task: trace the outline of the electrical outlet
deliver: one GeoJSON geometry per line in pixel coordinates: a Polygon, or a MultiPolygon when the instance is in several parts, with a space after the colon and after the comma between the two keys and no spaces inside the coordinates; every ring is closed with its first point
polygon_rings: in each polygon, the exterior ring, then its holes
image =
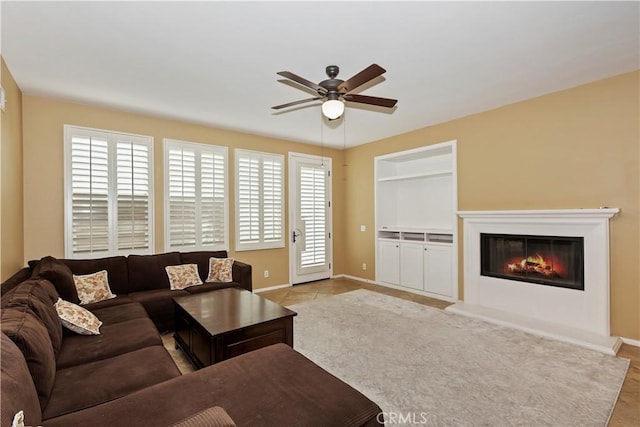
{"type": "Polygon", "coordinates": [[[269,278],[269,270],[264,270],[264,278],[269,278]]]}
{"type": "Polygon", "coordinates": [[[362,270],[366,270],[367,268],[367,267],[366,263],[362,263],[362,270]]]}
{"type": "Polygon", "coordinates": [[[366,227],[363,223],[361,226],[360,224],[360,230],[361,232],[365,232],[366,231],[366,227]]]}

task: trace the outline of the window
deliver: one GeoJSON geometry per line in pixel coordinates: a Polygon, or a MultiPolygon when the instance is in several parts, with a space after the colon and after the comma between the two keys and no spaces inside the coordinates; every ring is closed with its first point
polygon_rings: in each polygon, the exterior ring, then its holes
{"type": "Polygon", "coordinates": [[[284,247],[283,186],[283,172],[284,156],[243,150],[236,149],[235,153],[236,171],[236,251],[284,247]]]}
{"type": "Polygon", "coordinates": [[[65,253],[68,258],[77,258],[137,253],[147,254],[153,251],[153,218],[152,137],[126,134],[64,125],[65,153],[65,253]]]}
{"type": "Polygon", "coordinates": [[[165,246],[167,250],[228,250],[227,148],[217,146],[164,139],[165,177],[165,246]]]}

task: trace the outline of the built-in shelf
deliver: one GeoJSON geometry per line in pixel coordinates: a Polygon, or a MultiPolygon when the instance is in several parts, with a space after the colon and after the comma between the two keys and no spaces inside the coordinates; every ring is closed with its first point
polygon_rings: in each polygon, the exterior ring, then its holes
{"type": "Polygon", "coordinates": [[[409,242],[434,243],[453,244],[453,236],[452,232],[444,230],[414,231],[388,230],[384,229],[378,231],[378,238],[380,239],[395,240],[409,242]]]}
{"type": "Polygon", "coordinates": [[[391,176],[389,177],[384,177],[378,178],[378,182],[387,182],[414,179],[430,177],[441,176],[445,175],[449,175],[453,172],[450,170],[444,170],[442,171],[432,171],[428,172],[411,174],[391,176]]]}
{"type": "Polygon", "coordinates": [[[413,292],[449,300],[457,300],[457,219],[455,215],[457,204],[456,142],[451,141],[421,148],[375,157],[376,261],[376,282],[383,285],[398,286],[413,292]]]}

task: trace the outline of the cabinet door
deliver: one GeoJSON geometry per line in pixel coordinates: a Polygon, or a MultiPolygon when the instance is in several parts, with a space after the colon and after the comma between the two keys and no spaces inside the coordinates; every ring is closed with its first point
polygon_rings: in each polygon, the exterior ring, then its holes
{"type": "Polygon", "coordinates": [[[424,282],[425,286],[424,290],[430,292],[450,297],[453,295],[452,288],[453,284],[451,271],[452,267],[452,248],[449,246],[434,245],[424,244],[424,282]]]}
{"type": "Polygon", "coordinates": [[[377,263],[378,281],[384,282],[397,285],[400,281],[400,257],[399,242],[380,240],[378,243],[378,259],[377,263]]]}
{"type": "Polygon", "coordinates": [[[400,285],[416,289],[423,290],[423,249],[424,245],[421,243],[400,243],[400,285]]]}

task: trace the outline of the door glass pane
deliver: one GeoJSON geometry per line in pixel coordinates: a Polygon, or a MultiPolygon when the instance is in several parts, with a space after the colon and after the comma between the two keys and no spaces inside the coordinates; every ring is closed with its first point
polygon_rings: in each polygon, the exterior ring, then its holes
{"type": "Polygon", "coordinates": [[[327,212],[326,199],[325,170],[321,166],[305,165],[301,165],[299,169],[299,212],[300,218],[304,227],[305,247],[301,252],[300,265],[302,267],[320,266],[325,264],[327,255],[326,250],[327,242],[326,225],[326,216],[327,212]]]}

